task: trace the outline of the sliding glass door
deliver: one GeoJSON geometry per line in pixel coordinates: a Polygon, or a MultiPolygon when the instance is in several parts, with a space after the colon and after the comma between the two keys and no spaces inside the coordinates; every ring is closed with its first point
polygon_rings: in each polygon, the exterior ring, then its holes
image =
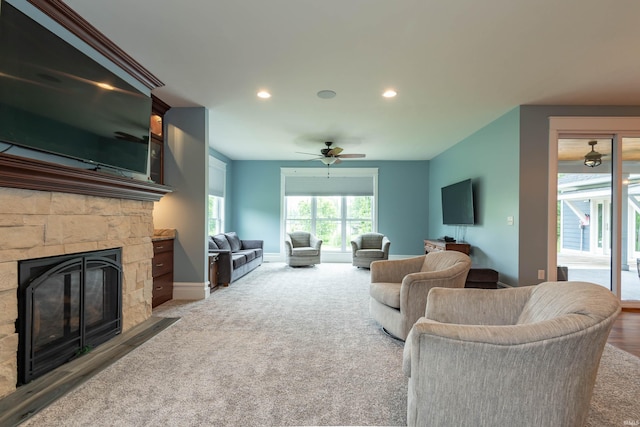
{"type": "Polygon", "coordinates": [[[562,118],[557,125],[552,121],[550,137],[550,159],[555,167],[551,167],[550,185],[550,200],[555,212],[549,216],[556,217],[553,244],[549,246],[550,260],[549,265],[559,280],[578,280],[596,283],[612,290],[628,306],[640,306],[640,131],[640,119],[635,118],[562,118]],[[563,133],[562,126],[572,131],[563,133]],[[582,126],[584,131],[575,131],[582,126]],[[616,131],[616,124],[622,129],[616,131]],[[606,128],[610,133],[600,131],[606,128]],[[589,132],[589,128],[599,130],[589,132]]]}

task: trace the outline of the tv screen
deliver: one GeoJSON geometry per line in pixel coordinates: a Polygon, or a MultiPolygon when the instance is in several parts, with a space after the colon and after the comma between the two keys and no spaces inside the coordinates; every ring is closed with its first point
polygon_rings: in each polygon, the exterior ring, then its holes
{"type": "Polygon", "coordinates": [[[442,206],[443,224],[448,225],[473,225],[475,220],[474,213],[472,180],[469,179],[441,188],[442,202],[442,206]]]}
{"type": "Polygon", "coordinates": [[[148,159],[151,98],[122,79],[8,3],[3,1],[0,10],[0,142],[81,160],[94,164],[146,174],[148,159]]]}

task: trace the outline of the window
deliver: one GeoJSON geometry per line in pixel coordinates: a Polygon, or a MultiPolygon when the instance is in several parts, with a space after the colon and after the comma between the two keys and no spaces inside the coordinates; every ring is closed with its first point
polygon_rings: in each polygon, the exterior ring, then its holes
{"type": "Polygon", "coordinates": [[[209,156],[208,193],[208,231],[209,235],[221,234],[224,230],[224,215],[226,171],[226,164],[212,156],[209,156]]]}
{"type": "Polygon", "coordinates": [[[223,223],[224,203],[224,198],[208,195],[208,234],[213,235],[221,233],[224,231],[223,223]]]}
{"type": "Polygon", "coordinates": [[[311,232],[323,240],[323,250],[345,252],[350,251],[350,240],[355,236],[373,230],[373,196],[289,196],[285,198],[286,210],[286,232],[301,231],[311,232]]]}
{"type": "Polygon", "coordinates": [[[367,232],[376,231],[376,216],[377,168],[337,168],[332,170],[329,179],[325,168],[281,168],[284,219],[283,221],[284,232],[301,231],[311,232],[323,240],[322,251],[339,252],[351,252],[350,242],[352,237],[367,232]]]}

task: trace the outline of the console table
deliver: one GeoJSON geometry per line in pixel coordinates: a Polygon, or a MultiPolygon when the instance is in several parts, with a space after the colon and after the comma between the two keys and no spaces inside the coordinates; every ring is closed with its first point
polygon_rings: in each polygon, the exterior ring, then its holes
{"type": "Polygon", "coordinates": [[[425,253],[441,251],[450,250],[461,252],[469,256],[471,247],[468,243],[454,242],[447,242],[443,240],[433,239],[424,239],[424,245],[425,253]]]}

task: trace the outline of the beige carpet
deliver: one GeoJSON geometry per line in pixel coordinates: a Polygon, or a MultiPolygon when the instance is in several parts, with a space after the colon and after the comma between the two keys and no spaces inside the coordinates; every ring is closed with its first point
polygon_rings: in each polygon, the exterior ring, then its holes
{"type": "MultiPolygon", "coordinates": [[[[237,282],[214,293],[208,300],[195,302],[172,301],[155,310],[153,314],[182,319],[22,424],[26,426],[230,426],[338,425],[404,425],[406,421],[406,381],[401,371],[402,344],[384,335],[368,315],[368,292],[369,272],[344,264],[323,264],[316,267],[294,269],[280,263],[267,263],[237,282]]],[[[640,394],[640,360],[608,345],[605,352],[588,426],[621,426],[626,421],[640,420],[638,401],[640,394]]]]}

